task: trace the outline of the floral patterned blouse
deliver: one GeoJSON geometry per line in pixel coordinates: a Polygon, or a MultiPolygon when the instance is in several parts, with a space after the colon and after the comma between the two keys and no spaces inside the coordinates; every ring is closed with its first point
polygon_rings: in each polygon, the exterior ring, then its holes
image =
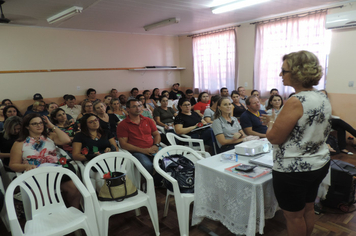
{"type": "Polygon", "coordinates": [[[31,137],[27,137],[23,143],[22,151],[22,155],[23,163],[26,164],[36,165],[36,166],[43,163],[57,163],[58,161],[57,153],[56,151],[56,147],[53,141],[49,138],[45,138],[44,136],[40,136],[39,144],[38,142],[37,144],[35,139],[31,137]]]}
{"type": "MultiPolygon", "coordinates": [[[[317,170],[323,167],[330,159],[330,154],[327,146],[325,142],[331,129],[331,106],[329,101],[325,94],[317,90],[303,91],[292,96],[298,98],[303,107],[303,115],[297,122],[287,139],[282,145],[273,145],[274,165],[273,170],[281,172],[304,172],[317,170]]],[[[282,107],[280,111],[284,108],[282,107]]]]}

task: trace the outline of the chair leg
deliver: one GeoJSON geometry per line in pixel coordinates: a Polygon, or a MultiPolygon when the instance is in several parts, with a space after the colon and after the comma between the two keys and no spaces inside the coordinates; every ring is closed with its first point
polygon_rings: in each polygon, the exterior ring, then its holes
{"type": "Polygon", "coordinates": [[[176,202],[176,206],[177,210],[178,219],[180,234],[182,236],[188,236],[189,234],[189,216],[190,204],[177,204],[177,200],[176,202]]]}
{"type": "Polygon", "coordinates": [[[168,213],[169,206],[169,202],[170,194],[169,194],[167,189],[166,199],[164,208],[164,212],[163,217],[166,217],[168,213]]]}
{"type": "Polygon", "coordinates": [[[99,221],[101,221],[101,225],[98,225],[100,236],[106,236],[108,235],[108,231],[109,223],[110,216],[108,217],[106,217],[102,216],[102,219],[99,221]]]}
{"type": "Polygon", "coordinates": [[[155,210],[151,205],[147,205],[147,207],[152,223],[153,224],[156,236],[159,236],[160,235],[159,228],[158,216],[157,207],[155,210]]]}

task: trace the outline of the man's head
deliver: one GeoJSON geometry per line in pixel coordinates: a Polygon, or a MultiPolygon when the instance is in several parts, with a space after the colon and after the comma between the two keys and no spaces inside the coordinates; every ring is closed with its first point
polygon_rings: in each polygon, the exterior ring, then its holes
{"type": "Polygon", "coordinates": [[[246,105],[250,111],[255,113],[260,110],[260,103],[258,97],[254,96],[249,96],[246,100],[246,105]]]}
{"type": "Polygon", "coordinates": [[[137,116],[141,114],[142,110],[142,104],[138,101],[140,100],[134,99],[130,99],[132,100],[127,101],[126,105],[126,109],[130,116],[137,116]]]}
{"type": "Polygon", "coordinates": [[[121,94],[118,99],[119,99],[119,100],[122,105],[126,104],[127,100],[126,96],[123,94],[121,94]]]}
{"type": "Polygon", "coordinates": [[[86,93],[88,98],[92,100],[94,100],[96,97],[96,90],[92,88],[89,88],[86,93]]]}
{"type": "Polygon", "coordinates": [[[174,91],[178,91],[179,89],[180,84],[178,83],[174,83],[176,84],[173,84],[172,88],[174,91]]]}
{"type": "Polygon", "coordinates": [[[270,95],[279,95],[279,93],[278,89],[274,88],[270,90],[270,95]]]}
{"type": "Polygon", "coordinates": [[[220,93],[221,97],[228,97],[229,95],[228,89],[225,87],[224,87],[220,89],[220,93]]]}
{"type": "Polygon", "coordinates": [[[193,96],[193,91],[191,89],[187,89],[185,93],[186,94],[186,98],[190,100],[193,96]]]}
{"type": "Polygon", "coordinates": [[[239,93],[241,97],[245,97],[246,96],[245,92],[246,92],[244,87],[243,86],[239,86],[237,90],[239,93]]]}
{"type": "Polygon", "coordinates": [[[115,88],[111,89],[110,94],[112,98],[118,98],[119,95],[117,89],[113,89],[115,88]]]}
{"type": "Polygon", "coordinates": [[[76,100],[75,96],[71,95],[66,95],[65,100],[65,102],[68,107],[73,108],[76,102],[76,100]]]}
{"type": "Polygon", "coordinates": [[[35,95],[34,93],[33,100],[36,101],[43,101],[43,98],[41,94],[40,93],[36,93],[35,95]]]}

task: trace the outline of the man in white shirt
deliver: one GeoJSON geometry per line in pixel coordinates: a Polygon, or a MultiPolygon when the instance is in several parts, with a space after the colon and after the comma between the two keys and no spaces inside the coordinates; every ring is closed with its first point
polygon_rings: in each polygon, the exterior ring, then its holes
{"type": "Polygon", "coordinates": [[[76,120],[78,115],[81,113],[81,107],[80,105],[76,105],[76,98],[72,95],[67,95],[65,99],[65,101],[66,105],[59,107],[62,108],[65,112],[65,113],[71,116],[76,120]]]}
{"type": "Polygon", "coordinates": [[[237,90],[240,95],[240,103],[244,103],[242,104],[246,105],[246,102],[245,102],[247,98],[245,88],[243,86],[239,86],[237,89],[237,90]]]}

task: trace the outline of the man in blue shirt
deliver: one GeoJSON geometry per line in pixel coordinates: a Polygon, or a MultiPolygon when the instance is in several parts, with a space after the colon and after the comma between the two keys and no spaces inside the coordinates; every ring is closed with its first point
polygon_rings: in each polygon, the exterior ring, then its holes
{"type": "Polygon", "coordinates": [[[251,135],[258,136],[261,138],[265,138],[266,136],[267,126],[263,125],[260,119],[261,114],[266,114],[266,112],[262,110],[260,110],[260,103],[258,98],[254,96],[251,96],[246,99],[246,104],[248,108],[248,110],[243,113],[240,118],[240,123],[242,128],[246,135],[251,135]]]}

